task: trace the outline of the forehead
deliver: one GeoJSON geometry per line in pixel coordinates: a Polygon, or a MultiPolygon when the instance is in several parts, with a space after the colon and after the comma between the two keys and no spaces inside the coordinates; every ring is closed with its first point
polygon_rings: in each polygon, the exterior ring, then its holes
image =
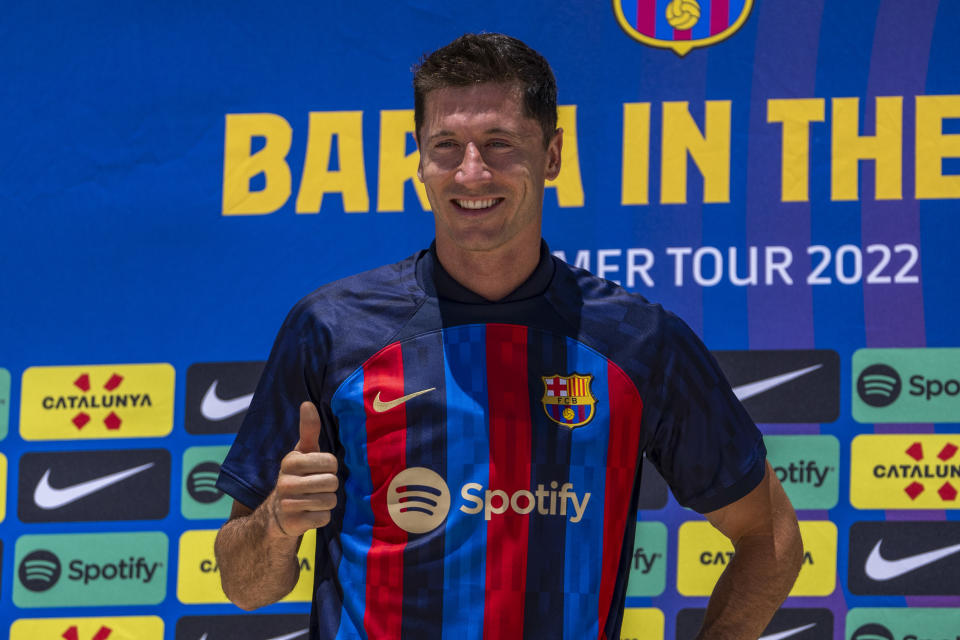
{"type": "Polygon", "coordinates": [[[433,129],[446,129],[459,126],[508,126],[519,129],[531,128],[538,129],[537,121],[524,115],[520,86],[512,84],[486,83],[464,87],[449,87],[431,91],[425,96],[424,107],[424,134],[433,129]]]}

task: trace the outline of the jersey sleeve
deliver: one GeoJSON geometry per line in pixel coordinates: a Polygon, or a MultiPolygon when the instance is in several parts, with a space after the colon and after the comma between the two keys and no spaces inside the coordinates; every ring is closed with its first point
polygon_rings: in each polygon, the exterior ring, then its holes
{"type": "Polygon", "coordinates": [[[735,395],[716,361],[693,331],[675,315],[666,313],[656,372],[652,379],[650,392],[654,401],[644,407],[644,427],[649,433],[645,446],[647,458],[658,468],[680,504],[701,513],[712,511],[727,505],[744,496],[759,484],[765,473],[766,450],[760,432],[735,395]]]}
{"type": "MultiPolygon", "coordinates": [[[[274,488],[282,458],[294,448],[299,439],[299,406],[308,400],[317,404],[322,419],[330,414],[322,406],[319,389],[324,375],[325,351],[320,333],[302,301],[287,316],[278,334],[249,408],[237,436],[222,465],[216,486],[251,509],[255,509],[274,488]]],[[[325,430],[320,443],[321,449],[331,451],[332,445],[325,430]]]]}

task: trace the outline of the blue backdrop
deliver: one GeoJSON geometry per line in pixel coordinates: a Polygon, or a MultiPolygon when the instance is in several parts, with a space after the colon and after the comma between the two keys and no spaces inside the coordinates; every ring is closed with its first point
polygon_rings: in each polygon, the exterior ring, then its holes
{"type": "MultiPolygon", "coordinates": [[[[762,422],[766,435],[833,435],[839,445],[837,505],[798,513],[803,521],[832,521],[838,528],[836,554],[813,547],[837,579],[828,594],[790,597],[786,607],[828,609],[834,616],[834,637],[848,637],[847,610],[865,607],[937,607],[941,616],[960,604],[956,593],[863,595],[849,589],[850,527],[857,521],[957,522],[956,500],[905,508],[900,497],[866,510],[851,503],[853,437],[862,434],[944,434],[957,443],[960,404],[949,386],[911,419],[855,421],[857,349],[922,348],[911,356],[960,378],[958,355],[928,349],[960,346],[956,327],[960,181],[960,100],[957,70],[960,4],[935,0],[700,1],[701,25],[687,32],[662,24],[673,0],[602,3],[488,2],[471,5],[425,0],[264,4],[237,0],[205,3],[6,3],[0,26],[0,109],[6,151],[0,159],[0,272],[3,276],[0,366],[9,373],[9,392],[0,377],[0,448],[6,460],[0,619],[158,615],[170,640],[180,617],[240,613],[231,605],[182,601],[177,592],[181,533],[218,527],[216,518],[191,516],[182,487],[187,449],[228,445],[232,434],[189,432],[187,374],[192,364],[264,360],[285,312],[300,296],[331,280],[407,256],[431,242],[433,225],[402,162],[415,148],[407,129],[412,107],[411,66],[421,55],[468,31],[501,31],[519,37],[544,54],[556,72],[566,144],[563,171],[556,187],[546,189],[544,236],[554,251],[681,314],[714,351],[825,350],[839,354],[839,415],[829,422],[762,422]],[[90,605],[43,604],[43,594],[23,589],[17,540],[26,535],[159,531],[169,538],[165,594],[160,602],[125,605],[105,594],[90,605]],[[31,521],[19,503],[32,497],[19,463],[25,454],[162,448],[170,452],[169,509],[161,518],[31,521]],[[144,432],[76,430],[76,437],[42,433],[54,416],[29,403],[28,368],[41,366],[38,394],[63,395],[51,377],[63,366],[73,378],[93,366],[139,364],[172,364],[172,418],[154,416],[144,432]],[[655,34],[641,38],[645,14],[656,23],[655,34]],[[681,55],[675,42],[699,44],[681,55]],[[756,246],[755,279],[748,261],[756,246]]],[[[662,610],[665,638],[676,638],[679,610],[703,607],[707,599],[678,591],[679,524],[697,518],[671,500],[664,509],[641,510],[640,519],[665,523],[665,581],[659,593],[628,598],[628,607],[662,610]]],[[[280,603],[267,613],[307,612],[305,603],[280,603]]]]}

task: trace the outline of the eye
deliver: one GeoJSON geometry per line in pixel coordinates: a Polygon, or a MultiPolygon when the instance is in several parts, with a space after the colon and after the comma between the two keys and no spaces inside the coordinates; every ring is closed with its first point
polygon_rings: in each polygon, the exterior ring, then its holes
{"type": "Polygon", "coordinates": [[[510,143],[504,140],[496,140],[491,140],[487,145],[496,148],[508,148],[511,146],[510,143]]]}
{"type": "Polygon", "coordinates": [[[457,144],[451,140],[441,140],[434,145],[435,148],[441,149],[454,148],[457,144]]]}

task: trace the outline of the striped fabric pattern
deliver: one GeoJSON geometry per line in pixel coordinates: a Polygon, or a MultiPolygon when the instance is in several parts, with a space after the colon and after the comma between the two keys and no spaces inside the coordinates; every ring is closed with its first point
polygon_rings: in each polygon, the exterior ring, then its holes
{"type": "Polygon", "coordinates": [[[639,458],[640,396],[624,373],[598,353],[575,340],[517,325],[489,324],[452,327],[386,346],[346,380],[333,398],[346,451],[367,453],[350,457],[342,540],[346,551],[338,569],[346,601],[364,604],[344,612],[336,638],[598,638],[598,621],[608,618],[617,572],[622,570],[620,548],[631,512],[630,499],[639,458]],[[390,480],[406,468],[428,468],[443,477],[452,500],[445,520],[428,533],[409,534],[392,519],[386,505],[390,480]],[[596,421],[572,430],[550,420],[542,410],[542,375],[558,369],[589,373],[598,403],[596,421]],[[383,412],[374,409],[374,397],[395,399],[429,388],[435,389],[383,412]]]}

